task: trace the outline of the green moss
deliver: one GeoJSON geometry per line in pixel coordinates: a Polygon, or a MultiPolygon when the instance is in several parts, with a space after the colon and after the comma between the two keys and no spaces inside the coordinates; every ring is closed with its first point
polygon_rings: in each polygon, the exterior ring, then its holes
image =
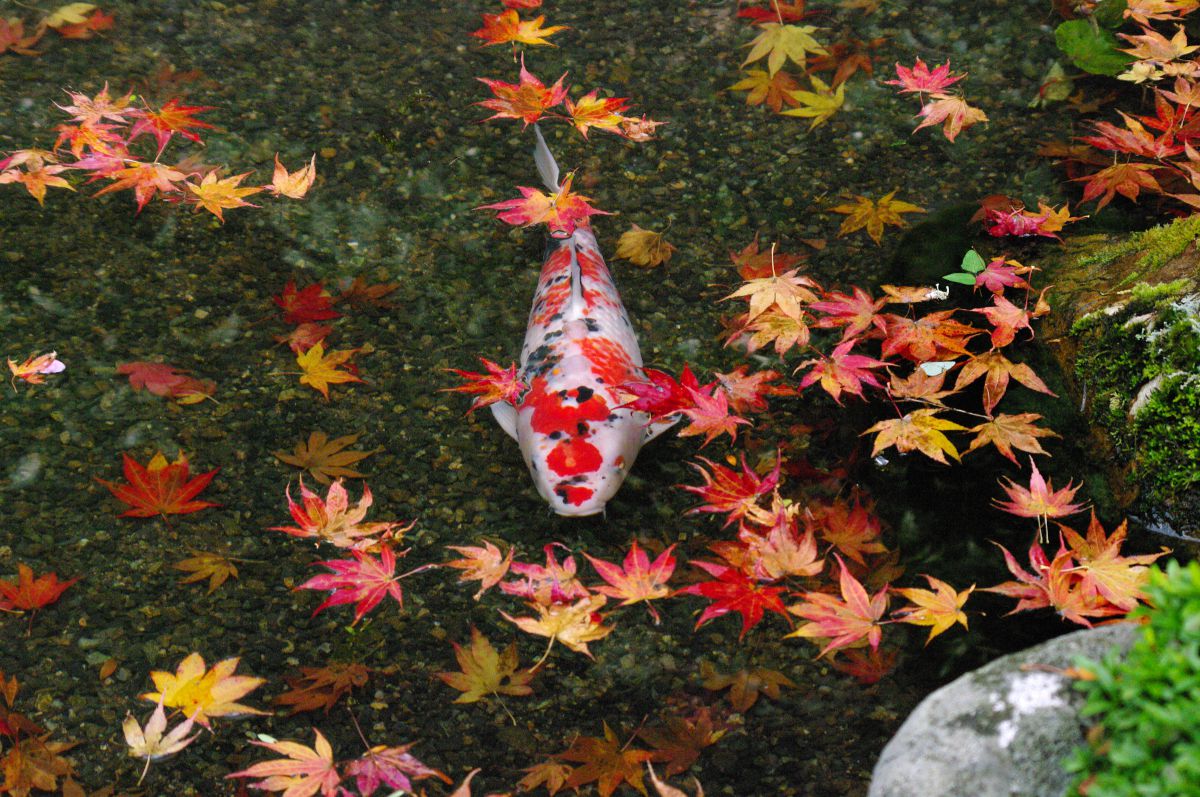
{"type": "Polygon", "coordinates": [[[1152,284],[1140,283],[1132,288],[1132,299],[1136,302],[1154,303],[1160,300],[1179,297],[1190,289],[1192,282],[1184,277],[1170,282],[1151,285],[1152,284]]]}
{"type": "Polygon", "coordinates": [[[1135,461],[1138,483],[1151,499],[1168,499],[1200,482],[1200,342],[1200,295],[1179,295],[1186,285],[1136,291],[1132,300],[1117,313],[1094,312],[1073,326],[1081,345],[1076,362],[1077,375],[1088,391],[1087,408],[1092,420],[1107,429],[1120,457],[1135,461]],[[1139,391],[1158,378],[1160,384],[1138,402],[1139,391]]]}
{"type": "Polygon", "coordinates": [[[1072,264],[1073,267],[1087,267],[1108,265],[1125,256],[1137,252],[1141,253],[1135,262],[1139,269],[1152,270],[1161,266],[1184,251],[1187,246],[1200,236],[1200,213],[1165,225],[1157,226],[1129,236],[1117,243],[1088,252],[1076,258],[1072,264]]]}
{"type": "Polygon", "coordinates": [[[1139,453],[1138,462],[1140,479],[1152,486],[1158,492],[1168,495],[1175,495],[1200,482],[1200,472],[1195,465],[1200,462],[1200,376],[1167,378],[1135,416],[1133,431],[1138,443],[1139,453]]]}

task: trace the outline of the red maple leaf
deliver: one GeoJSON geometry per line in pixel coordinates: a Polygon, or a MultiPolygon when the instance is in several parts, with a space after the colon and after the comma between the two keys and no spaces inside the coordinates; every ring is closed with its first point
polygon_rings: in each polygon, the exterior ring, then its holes
{"type": "Polygon", "coordinates": [[[450,388],[445,388],[446,391],[478,394],[467,411],[469,413],[495,403],[504,402],[515,405],[528,387],[518,375],[516,363],[506,369],[488,359],[480,357],[480,361],[484,364],[487,374],[456,369],[446,369],[466,380],[466,384],[450,388]]]}
{"type": "Polygon", "coordinates": [[[754,6],[743,7],[738,9],[737,16],[751,20],[753,24],[770,23],[779,23],[784,24],[802,20],[817,13],[805,10],[806,0],[793,0],[789,4],[779,0],[771,0],[766,8],[754,6]]]}
{"type": "Polygon", "coordinates": [[[660,622],[660,617],[656,609],[648,601],[666,597],[671,593],[666,585],[675,569],[676,561],[672,554],[675,545],[669,546],[652,561],[634,540],[621,566],[585,555],[597,572],[609,584],[591,588],[595,592],[622,600],[619,606],[625,606],[644,601],[656,624],[660,622]]]}
{"type": "Polygon", "coordinates": [[[824,328],[844,327],[843,340],[857,336],[873,327],[886,334],[886,325],[878,312],[886,303],[885,299],[873,299],[864,289],[854,286],[852,296],[836,291],[828,292],[823,300],[809,304],[809,311],[826,314],[817,320],[814,326],[824,328]]]}
{"type": "Polygon", "coordinates": [[[149,107],[139,112],[140,119],[131,128],[129,140],[134,140],[144,133],[151,133],[157,141],[159,155],[176,132],[191,141],[199,143],[201,139],[194,129],[215,127],[211,124],[195,119],[195,115],[213,109],[212,107],[179,105],[179,99],[171,98],[157,111],[149,107]]]}
{"type": "Polygon", "coordinates": [[[949,61],[931,71],[922,59],[917,58],[913,67],[909,68],[896,63],[895,67],[898,79],[884,82],[887,84],[901,87],[899,93],[938,93],[966,77],[966,74],[955,75],[951,73],[949,61]]]}
{"type": "Polygon", "coordinates": [[[790,607],[789,611],[809,621],[786,636],[828,639],[818,657],[838,649],[853,645],[864,638],[873,650],[879,647],[882,631],[881,619],[886,611],[888,602],[888,587],[883,587],[873,596],[869,596],[862,584],[849,573],[840,557],[835,554],[840,567],[839,584],[842,598],[818,592],[806,592],[803,603],[790,607]]]}
{"type": "Polygon", "coordinates": [[[829,356],[810,359],[800,364],[800,368],[808,365],[812,366],[797,387],[803,389],[819,381],[822,388],[839,404],[841,393],[848,392],[863,398],[863,383],[879,388],[883,388],[878,379],[869,369],[884,367],[888,367],[888,363],[863,355],[849,353],[858,339],[847,339],[840,343],[829,356]]]}
{"type": "Polygon", "coordinates": [[[889,358],[898,355],[917,363],[953,359],[958,356],[968,354],[967,343],[973,336],[983,331],[953,319],[954,309],[929,313],[916,319],[890,314],[884,316],[887,333],[882,345],[882,357],[889,358]]]}
{"type": "Polygon", "coordinates": [[[1031,317],[1027,310],[1014,304],[1006,299],[1001,293],[993,293],[993,306],[972,310],[985,316],[993,327],[990,334],[992,347],[998,349],[1008,345],[1015,339],[1016,332],[1020,329],[1028,329],[1032,332],[1030,321],[1031,317]]]}
{"type": "Polygon", "coordinates": [[[289,280],[280,295],[272,297],[272,301],[284,311],[284,322],[290,324],[299,324],[337,318],[342,315],[332,309],[333,297],[321,283],[314,283],[297,292],[294,280],[289,280]]]}
{"type": "Polygon", "coordinates": [[[624,393],[637,397],[619,407],[626,408],[649,414],[652,420],[657,420],[680,412],[695,405],[692,397],[694,392],[711,389],[713,382],[701,387],[697,379],[686,363],[677,382],[669,373],[650,368],[644,369],[645,379],[625,382],[618,387],[624,393]]]}
{"type": "Polygon", "coordinates": [[[739,569],[713,562],[694,560],[691,564],[704,570],[716,578],[680,589],[676,594],[687,594],[698,595],[713,601],[701,614],[696,624],[696,629],[713,619],[731,612],[737,612],[742,618],[742,627],[738,640],[743,638],[746,632],[760,622],[766,609],[779,614],[791,622],[780,596],[786,591],[784,587],[767,585],[749,577],[739,569]]]}
{"type": "MultiPolygon", "coordinates": [[[[124,168],[112,168],[104,157],[104,153],[99,153],[87,162],[96,161],[96,168],[91,170],[93,180],[102,177],[115,181],[93,194],[98,197],[106,194],[128,189],[132,189],[137,207],[136,213],[140,213],[146,204],[160,192],[169,199],[171,195],[181,195],[184,191],[182,185],[189,175],[178,169],[156,162],[150,163],[128,160],[120,161],[124,168]]],[[[78,169],[84,161],[80,160],[73,165],[78,169]]]]}
{"type": "Polygon", "coordinates": [[[170,464],[159,451],[144,467],[127,454],[122,453],[124,477],[127,483],[119,485],[97,478],[116,498],[132,508],[118,516],[145,518],[195,512],[218,505],[213,502],[193,499],[207,487],[220,468],[189,478],[189,463],[183,452],[170,464]]]}
{"type": "Polygon", "coordinates": [[[313,563],[330,569],[331,573],[314,576],[295,589],[329,590],[331,595],[312,612],[314,616],[330,606],[355,603],[355,615],[352,626],[389,595],[399,604],[403,605],[403,596],[399,581],[404,575],[395,575],[396,558],[390,546],[382,545],[379,559],[363,551],[352,551],[352,559],[331,560],[313,563]]]}
{"type": "Polygon", "coordinates": [[[80,579],[75,578],[60,582],[56,573],[52,572],[35,578],[31,569],[21,562],[18,566],[18,574],[16,582],[0,580],[0,609],[27,611],[35,611],[57,601],[63,592],[80,579]]]}
{"type": "Polygon", "coordinates": [[[680,485],[681,489],[698,494],[706,503],[687,511],[691,513],[727,513],[726,526],[747,517],[766,524],[770,518],[770,513],[758,505],[759,498],[774,491],[780,479],[781,459],[777,456],[775,467],[766,476],[761,477],[749,467],[743,452],[740,472],[702,457],[700,459],[709,466],[711,473],[695,463],[689,463],[704,479],[704,485],[680,485]]]}
{"type": "Polygon", "coordinates": [[[994,293],[1001,293],[1008,287],[1029,289],[1030,285],[1020,274],[1027,273],[1030,269],[1014,260],[1005,260],[1001,256],[990,261],[981,272],[976,275],[975,282],[975,287],[983,287],[994,293]]]}
{"type": "Polygon", "coordinates": [[[201,380],[187,375],[186,371],[164,363],[135,361],[116,365],[117,374],[128,375],[131,387],[136,391],[144,389],[156,396],[172,398],[186,404],[195,403],[212,396],[217,386],[210,380],[201,380]]]}
{"type": "Polygon", "coordinates": [[[1160,164],[1144,163],[1116,163],[1092,174],[1072,179],[1079,181],[1086,181],[1081,201],[1088,201],[1099,197],[1097,211],[1105,206],[1119,193],[1132,201],[1136,202],[1141,190],[1161,194],[1163,190],[1151,172],[1160,168],[1160,164]]]}
{"type": "Polygon", "coordinates": [[[525,69],[523,55],[522,58],[518,84],[513,84],[486,78],[477,78],[492,91],[494,98],[475,103],[496,112],[487,120],[501,118],[521,119],[527,125],[537,121],[548,109],[558,105],[567,97],[567,91],[563,84],[565,73],[549,89],[533,75],[525,69]]]}
{"type": "Polygon", "coordinates": [[[690,436],[704,434],[705,438],[702,447],[722,433],[728,433],[732,440],[736,440],[737,425],[751,425],[749,420],[730,413],[728,395],[723,391],[715,391],[693,390],[689,389],[692,405],[679,411],[689,419],[689,424],[678,432],[679,436],[690,436]]]}

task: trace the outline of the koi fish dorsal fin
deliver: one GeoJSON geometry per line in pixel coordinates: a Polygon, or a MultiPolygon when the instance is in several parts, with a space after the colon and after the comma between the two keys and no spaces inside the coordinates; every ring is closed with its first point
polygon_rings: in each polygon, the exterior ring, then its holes
{"type": "Polygon", "coordinates": [[[587,314],[587,308],[583,290],[583,279],[582,270],[578,258],[578,243],[573,235],[564,241],[563,245],[570,248],[570,297],[563,311],[565,320],[583,319],[587,314]]]}
{"type": "Polygon", "coordinates": [[[534,123],[536,142],[534,153],[535,163],[539,174],[546,188],[553,192],[558,192],[561,186],[559,180],[559,168],[547,145],[538,125],[534,123]]]}

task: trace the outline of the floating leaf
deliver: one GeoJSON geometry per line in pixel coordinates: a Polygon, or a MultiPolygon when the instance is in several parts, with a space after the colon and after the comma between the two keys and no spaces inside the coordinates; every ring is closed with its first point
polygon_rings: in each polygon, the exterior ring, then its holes
{"type": "Polygon", "coordinates": [[[331,439],[323,432],[315,431],[310,433],[307,441],[297,441],[292,454],[282,451],[276,451],[272,454],[281,461],[307,471],[320,483],[327,485],[335,478],[365,478],[364,474],[348,467],[381,450],[377,448],[370,451],[345,450],[357,441],[359,434],[346,435],[331,439]]]}

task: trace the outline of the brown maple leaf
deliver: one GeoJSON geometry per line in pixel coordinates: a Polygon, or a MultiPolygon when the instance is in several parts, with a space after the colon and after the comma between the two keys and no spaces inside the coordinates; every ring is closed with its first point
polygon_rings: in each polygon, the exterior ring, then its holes
{"type": "Polygon", "coordinates": [[[566,751],[557,755],[561,759],[582,764],[574,769],[565,784],[576,789],[585,784],[595,782],[601,797],[608,797],[624,782],[642,794],[647,795],[643,782],[642,763],[651,759],[653,755],[650,751],[629,748],[627,744],[623,744],[605,722],[603,726],[604,737],[577,737],[566,751]]]}
{"type": "Polygon", "coordinates": [[[672,716],[665,717],[663,727],[645,728],[637,734],[654,748],[651,760],[668,764],[665,771],[668,776],[682,773],[691,767],[699,757],[703,749],[714,744],[725,735],[727,728],[720,725],[714,726],[709,708],[705,706],[692,718],[672,716]]]}
{"type": "Polygon", "coordinates": [[[371,307],[379,309],[388,309],[394,305],[387,297],[399,288],[398,283],[387,283],[369,284],[360,276],[355,276],[353,280],[340,282],[341,293],[333,300],[338,303],[347,303],[353,307],[371,307]]]}
{"type": "Polygon", "coordinates": [[[1016,448],[1022,451],[1033,454],[1047,454],[1036,438],[1049,436],[1056,437],[1060,436],[1051,430],[1036,426],[1035,422],[1043,417],[1038,413],[1026,413],[1014,414],[1002,413],[994,418],[971,429],[976,435],[964,453],[969,453],[990,443],[1005,457],[1018,464],[1012,449],[1016,448]]]}
{"type": "Polygon", "coordinates": [[[180,583],[186,584],[209,580],[207,593],[211,594],[231,577],[237,580],[238,572],[233,560],[219,554],[191,550],[193,555],[172,565],[173,568],[190,574],[180,579],[180,583]]]}
{"type": "Polygon", "coordinates": [[[5,780],[0,786],[0,791],[18,797],[25,797],[35,790],[53,792],[69,788],[68,784],[75,784],[72,779],[73,765],[61,755],[77,743],[50,741],[47,734],[42,736],[29,736],[16,741],[3,758],[5,780]]]}
{"type": "Polygon", "coordinates": [[[366,684],[371,672],[370,668],[356,662],[334,662],[322,667],[300,667],[300,675],[291,675],[283,677],[290,689],[273,698],[271,702],[277,705],[288,707],[289,715],[321,709],[326,713],[347,693],[366,684]]]}
{"type": "Polygon", "coordinates": [[[700,674],[703,679],[702,686],[711,691],[730,689],[728,697],[733,708],[742,714],[756,703],[760,695],[764,695],[772,700],[779,700],[782,687],[796,688],[796,684],[781,672],[765,668],[743,669],[731,674],[717,673],[710,663],[701,661],[700,674]]]}
{"type": "Polygon", "coordinates": [[[348,467],[383,449],[378,448],[368,451],[345,450],[357,441],[359,434],[341,436],[331,440],[324,432],[316,431],[310,433],[308,440],[297,442],[291,455],[283,450],[272,452],[276,458],[286,463],[308,471],[319,483],[327,485],[335,478],[365,478],[364,474],[348,467]]]}

